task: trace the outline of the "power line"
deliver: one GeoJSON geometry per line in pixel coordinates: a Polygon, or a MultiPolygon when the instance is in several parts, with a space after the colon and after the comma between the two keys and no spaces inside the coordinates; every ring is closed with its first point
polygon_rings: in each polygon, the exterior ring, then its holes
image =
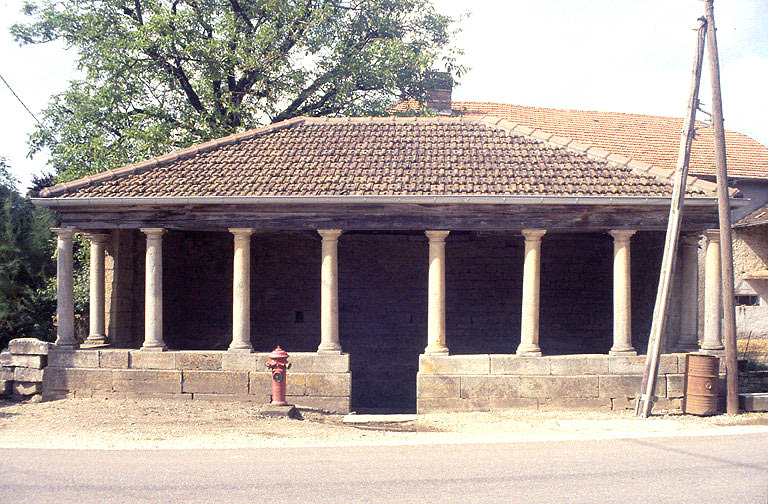
{"type": "Polygon", "coordinates": [[[40,127],[44,129],[50,133],[50,132],[38,119],[35,115],[26,105],[13,89],[3,76],[0,73],[0,79],[24,108],[32,117],[36,121],[40,127]]]}

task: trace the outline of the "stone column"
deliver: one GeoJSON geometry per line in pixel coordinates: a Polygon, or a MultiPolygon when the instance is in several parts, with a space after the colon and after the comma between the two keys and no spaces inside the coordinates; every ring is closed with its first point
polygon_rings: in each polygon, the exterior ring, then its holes
{"type": "Polygon", "coordinates": [[[446,345],[445,300],[445,240],[450,231],[425,231],[425,233],[429,240],[428,301],[428,344],[423,353],[427,354],[448,354],[449,350],[446,345]]]}
{"type": "Polygon", "coordinates": [[[57,334],[56,345],[65,348],[77,348],[79,344],[74,335],[73,275],[73,257],[72,253],[74,228],[51,228],[57,235],[57,334]]]}
{"type": "Polygon", "coordinates": [[[679,273],[681,277],[680,332],[676,350],[680,352],[690,352],[698,350],[698,243],[699,237],[695,235],[682,235],[680,241],[679,264],[679,273]]]}
{"type": "Polygon", "coordinates": [[[94,233],[89,233],[85,236],[90,240],[90,270],[89,281],[90,285],[89,296],[89,322],[90,328],[88,336],[85,343],[91,345],[106,345],[105,317],[105,244],[109,236],[108,234],[94,233]]]}
{"type": "Polygon", "coordinates": [[[635,234],[635,230],[613,230],[608,233],[614,238],[613,281],[613,345],[608,354],[613,355],[637,355],[632,345],[631,312],[631,294],[630,239],[635,234]]]}
{"type": "Polygon", "coordinates": [[[719,352],[724,350],[721,337],[721,267],[719,230],[715,229],[706,231],[705,285],[705,303],[704,332],[701,350],[707,352],[719,352]]]}
{"type": "Polygon", "coordinates": [[[541,257],[541,240],[546,230],[523,230],[522,233],[525,239],[525,248],[523,282],[521,330],[521,340],[516,352],[520,356],[542,356],[539,344],[540,285],[541,257]]]}
{"type": "Polygon", "coordinates": [[[252,352],[253,348],[250,339],[250,294],[251,290],[250,269],[250,259],[251,255],[250,240],[253,230],[242,228],[233,228],[229,230],[234,236],[233,283],[233,306],[232,341],[229,347],[229,351],[252,352]]]}
{"type": "Polygon", "coordinates": [[[162,287],[162,236],[166,230],[159,228],[142,228],[141,231],[147,235],[146,256],[145,299],[145,338],[141,350],[152,351],[163,351],[167,349],[163,339],[162,287]]]}
{"type": "Polygon", "coordinates": [[[323,353],[341,353],[342,349],[339,340],[338,307],[338,239],[342,232],[341,230],[317,230],[322,238],[321,292],[321,340],[317,351],[323,353]]]}

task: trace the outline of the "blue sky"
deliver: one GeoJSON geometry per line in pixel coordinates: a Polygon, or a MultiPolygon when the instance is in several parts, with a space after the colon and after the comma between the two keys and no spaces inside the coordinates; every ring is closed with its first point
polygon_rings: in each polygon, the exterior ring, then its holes
{"type": "MultiPolygon", "coordinates": [[[[590,0],[582,3],[571,0],[474,0],[434,0],[439,11],[453,15],[470,10],[457,43],[466,50],[462,62],[471,69],[453,93],[456,100],[490,101],[560,108],[630,112],[682,117],[686,104],[694,48],[696,19],[704,12],[702,0],[590,0]]],[[[715,7],[721,65],[724,112],[727,129],[742,131],[768,146],[768,28],[768,0],[716,0],[715,7]]],[[[69,79],[77,77],[74,54],[59,44],[20,48],[8,34],[9,25],[20,20],[21,0],[0,0],[0,72],[35,113],[44,108],[49,96],[64,89],[69,79]]],[[[45,169],[45,154],[27,159],[27,137],[34,127],[34,122],[3,85],[0,89],[0,154],[8,158],[15,174],[25,188],[33,174],[45,169]]],[[[705,68],[701,99],[709,111],[709,84],[705,68]]]]}

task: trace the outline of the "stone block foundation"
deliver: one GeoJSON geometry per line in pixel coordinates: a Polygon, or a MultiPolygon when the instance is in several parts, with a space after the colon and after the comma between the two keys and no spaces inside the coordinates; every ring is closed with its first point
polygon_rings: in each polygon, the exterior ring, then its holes
{"type": "MultiPolygon", "coordinates": [[[[149,352],[138,350],[116,349],[93,349],[65,350],[51,347],[48,364],[42,377],[42,399],[53,399],[65,397],[90,397],[161,398],[188,400],[269,402],[271,398],[271,378],[266,366],[268,353],[231,353],[224,351],[187,351],[149,352]]],[[[318,409],[336,413],[350,412],[351,380],[348,354],[339,355],[295,352],[291,354],[292,367],[287,375],[287,400],[299,407],[318,409]]]]}
{"type": "Polygon", "coordinates": [[[38,398],[41,392],[49,350],[53,347],[51,343],[45,342],[32,338],[19,338],[9,342],[8,349],[0,354],[0,396],[12,396],[17,399],[38,398]]]}
{"type": "MultiPolygon", "coordinates": [[[[481,354],[444,356],[420,355],[417,383],[417,413],[468,411],[485,411],[497,409],[523,408],[544,409],[597,409],[614,410],[634,408],[634,399],[641,385],[645,356],[572,355],[537,357],[522,357],[506,354],[481,354]]],[[[655,395],[659,398],[655,405],[659,409],[680,409],[683,393],[684,354],[664,354],[661,359],[655,395]]]]}

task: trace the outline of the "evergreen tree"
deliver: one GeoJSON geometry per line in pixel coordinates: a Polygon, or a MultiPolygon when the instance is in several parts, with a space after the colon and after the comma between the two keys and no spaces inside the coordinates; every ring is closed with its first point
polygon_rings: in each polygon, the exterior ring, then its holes
{"type": "Polygon", "coordinates": [[[5,159],[0,157],[0,348],[4,348],[11,339],[22,337],[35,337],[47,340],[52,339],[56,305],[51,280],[55,274],[55,265],[53,261],[54,245],[49,228],[56,224],[50,211],[34,207],[28,199],[20,194],[5,159]]]}

